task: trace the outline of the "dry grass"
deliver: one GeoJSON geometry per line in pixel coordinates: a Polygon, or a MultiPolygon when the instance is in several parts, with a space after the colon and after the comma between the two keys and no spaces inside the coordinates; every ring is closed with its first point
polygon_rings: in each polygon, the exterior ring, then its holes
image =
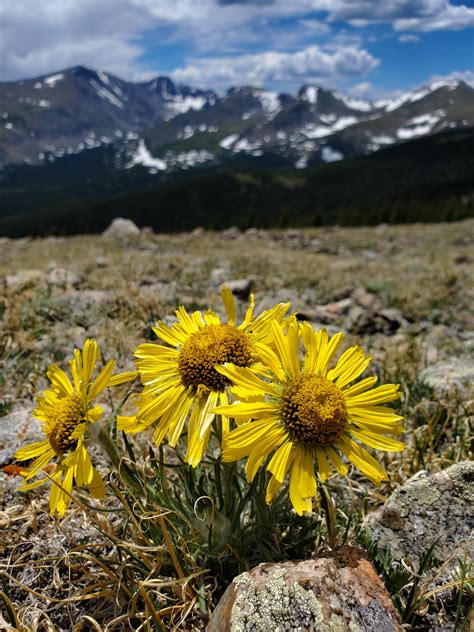
{"type": "MultiPolygon", "coordinates": [[[[348,332],[348,342],[357,341],[373,353],[375,369],[383,379],[400,382],[406,395],[401,406],[407,419],[406,450],[399,455],[383,455],[392,481],[377,491],[356,476],[350,482],[332,481],[337,502],[336,519],[329,534],[324,518],[316,519],[313,549],[323,550],[333,541],[353,541],[364,510],[381,504],[393,488],[421,469],[436,471],[471,456],[472,429],[468,423],[471,404],[454,392],[442,402],[417,377],[424,367],[444,358],[467,355],[474,350],[474,318],[469,308],[474,299],[472,250],[474,220],[454,224],[352,229],[313,229],[293,236],[277,231],[246,239],[226,240],[220,234],[143,236],[127,244],[98,237],[9,241],[1,244],[0,276],[8,279],[0,291],[0,414],[5,416],[21,406],[31,407],[34,394],[45,386],[45,368],[52,362],[61,362],[88,336],[96,338],[108,356],[117,358],[120,369],[131,369],[133,347],[150,336],[150,324],[171,316],[178,303],[190,308],[212,307],[220,312],[219,280],[252,278],[258,306],[267,307],[276,300],[292,300],[296,310],[347,298],[355,288],[364,288],[375,295],[380,307],[398,309],[407,323],[391,334],[348,332]],[[77,279],[51,282],[51,269],[68,269],[77,279]],[[306,244],[319,239],[319,253],[306,244]],[[19,271],[30,271],[21,283],[19,271]]],[[[127,491],[98,452],[97,462],[115,490],[97,512],[86,497],[78,494],[64,520],[58,524],[45,513],[47,497],[36,491],[25,498],[16,493],[17,478],[8,467],[0,475],[0,569],[4,580],[0,590],[0,611],[5,619],[4,629],[33,630],[202,630],[222,590],[218,577],[226,577],[225,559],[201,554],[199,524],[190,522],[172,502],[168,507],[127,491]]],[[[158,459],[150,456],[146,437],[140,437],[132,445],[142,481],[154,481],[158,459]]],[[[346,330],[349,317],[341,312],[329,325],[346,330]]],[[[283,536],[278,542],[281,552],[288,546],[283,536]]],[[[112,409],[123,393],[119,392],[109,404],[112,409]]]]}

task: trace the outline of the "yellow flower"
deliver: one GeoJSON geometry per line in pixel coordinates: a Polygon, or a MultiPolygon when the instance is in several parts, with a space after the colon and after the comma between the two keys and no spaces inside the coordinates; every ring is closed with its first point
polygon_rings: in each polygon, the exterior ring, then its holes
{"type": "Polygon", "coordinates": [[[99,355],[99,347],[94,340],[87,339],[82,352],[78,349],[74,349],[74,357],[69,363],[73,381],[56,365],[49,366],[47,375],[51,383],[51,388],[38,397],[34,415],[41,423],[46,439],[26,446],[17,451],[15,457],[20,461],[35,459],[23,472],[26,481],[19,490],[24,491],[37,487],[51,479],[53,483],[51,489],[49,502],[51,515],[57,512],[59,516],[63,515],[69,503],[74,480],[78,487],[87,487],[92,495],[97,498],[103,497],[105,492],[100,475],[92,465],[88,452],[84,444],[85,434],[89,427],[101,417],[103,411],[99,405],[93,405],[93,400],[107,387],[120,384],[133,379],[138,375],[135,371],[112,376],[116,360],[110,360],[92,382],[92,377],[99,355]],[[54,469],[50,476],[28,484],[26,482],[40,473],[43,469],[55,456],[57,461],[54,469]]]}
{"type": "MultiPolygon", "coordinates": [[[[228,378],[217,372],[216,367],[228,362],[252,371],[264,370],[261,360],[267,351],[266,345],[271,341],[271,321],[283,322],[290,304],[279,304],[254,318],[253,314],[254,302],[253,295],[243,322],[236,326],[236,307],[230,288],[222,287],[222,297],[227,315],[228,323],[222,323],[218,315],[211,310],[203,313],[196,311],[190,315],[182,306],[176,311],[178,322],[171,327],[161,322],[152,330],[169,346],[147,343],[141,345],[136,349],[137,365],[144,387],[143,394],[138,400],[139,411],[132,417],[117,417],[118,428],[130,432],[138,432],[159,420],[153,436],[154,442],[159,446],[167,433],[169,444],[174,447],[177,443],[189,414],[186,461],[194,467],[198,465],[207,446],[215,414],[209,411],[220,404],[228,404],[227,388],[229,384],[228,378]]],[[[228,430],[228,420],[223,419],[223,434],[228,430]]]]}
{"type": "Polygon", "coordinates": [[[268,504],[284,481],[289,470],[289,492],[291,501],[298,515],[311,510],[317,487],[314,464],[323,483],[334,469],[343,476],[349,471],[341,459],[341,453],[376,485],[388,477],[382,467],[359,443],[385,451],[397,451],[403,449],[403,443],[386,436],[402,434],[401,417],[382,404],[398,399],[401,395],[397,385],[390,384],[373,388],[378,378],[369,377],[354,383],[369,365],[371,358],[366,357],[359,346],[350,347],[341,355],[333,369],[328,367],[343,339],[342,332],[330,338],[325,328],[316,332],[308,323],[290,326],[286,334],[278,323],[273,323],[272,328],[276,353],[271,352],[265,357],[273,377],[270,382],[261,379],[247,369],[229,364],[219,368],[219,372],[238,387],[240,401],[232,405],[218,407],[214,412],[233,417],[240,426],[224,437],[223,461],[233,461],[249,456],[246,466],[247,477],[250,482],[267,457],[274,452],[267,466],[271,476],[267,489],[266,499],[268,504]],[[305,349],[304,362],[300,361],[298,353],[300,335],[305,349]]]}

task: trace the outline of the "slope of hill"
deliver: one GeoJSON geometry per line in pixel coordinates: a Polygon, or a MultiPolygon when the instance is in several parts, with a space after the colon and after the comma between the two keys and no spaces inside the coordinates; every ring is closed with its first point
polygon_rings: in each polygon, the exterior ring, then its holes
{"type": "Polygon", "coordinates": [[[345,225],[361,225],[385,222],[445,221],[460,219],[474,215],[474,157],[472,153],[474,129],[445,132],[397,145],[367,156],[316,166],[303,170],[285,167],[259,168],[258,163],[235,156],[231,168],[205,169],[178,176],[149,174],[147,168],[139,166],[123,171],[115,169],[115,154],[111,148],[98,148],[82,154],[68,156],[45,166],[13,166],[3,170],[0,180],[0,234],[14,236],[33,234],[99,232],[117,215],[130,217],[140,226],[148,225],[159,231],[189,230],[198,225],[219,229],[234,224],[244,228],[252,226],[268,227],[340,224],[345,225]]]}

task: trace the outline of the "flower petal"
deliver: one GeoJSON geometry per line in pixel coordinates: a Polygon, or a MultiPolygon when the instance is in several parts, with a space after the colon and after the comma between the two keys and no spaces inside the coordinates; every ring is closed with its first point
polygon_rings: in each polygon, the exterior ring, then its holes
{"type": "Polygon", "coordinates": [[[99,347],[96,342],[92,339],[86,339],[82,353],[82,388],[85,389],[89,385],[99,354],[99,347]]]}
{"type": "Polygon", "coordinates": [[[15,454],[15,459],[19,461],[27,460],[35,457],[51,449],[51,447],[48,439],[42,441],[33,443],[23,447],[17,450],[15,454]]]}
{"type": "Polygon", "coordinates": [[[88,400],[91,401],[101,393],[107,386],[109,382],[112,373],[115,367],[116,361],[114,360],[110,360],[96,377],[89,391],[88,396],[88,400]]]}
{"type": "Polygon", "coordinates": [[[270,471],[278,481],[283,482],[286,476],[288,470],[294,458],[295,448],[293,444],[290,440],[286,440],[276,451],[267,467],[268,471],[270,471]]]}
{"type": "Polygon", "coordinates": [[[250,454],[255,444],[273,428],[279,422],[275,419],[264,419],[257,421],[248,423],[228,433],[224,438],[223,453],[223,460],[227,462],[238,460],[250,454]]]}
{"type": "Polygon", "coordinates": [[[224,285],[221,289],[221,294],[223,303],[227,314],[228,320],[228,325],[234,325],[236,320],[236,308],[234,298],[231,291],[229,287],[224,285]]]}
{"type": "Polygon", "coordinates": [[[388,476],[381,466],[369,453],[356,443],[347,437],[341,437],[337,445],[337,446],[349,460],[353,464],[370,480],[375,484],[378,485],[384,480],[388,480],[388,476]]]}
{"type": "Polygon", "coordinates": [[[226,362],[224,365],[216,366],[215,370],[228,378],[235,385],[246,390],[251,394],[264,394],[275,395],[279,392],[276,387],[258,378],[249,368],[237,366],[226,362]]]}
{"type": "Polygon", "coordinates": [[[298,448],[294,457],[290,473],[290,482],[289,489],[290,499],[294,508],[298,515],[302,515],[306,512],[310,512],[312,508],[312,503],[311,498],[303,496],[303,491],[305,488],[305,480],[309,475],[304,469],[302,461],[303,457],[304,449],[298,448]]]}
{"type": "Polygon", "coordinates": [[[119,385],[127,382],[135,380],[139,375],[138,371],[128,371],[112,376],[109,380],[107,385],[108,387],[113,386],[119,385]]]}
{"type": "Polygon", "coordinates": [[[47,375],[52,384],[60,390],[61,394],[65,396],[73,393],[73,387],[69,378],[66,373],[57,366],[53,364],[49,366],[47,371],[47,375]]]}

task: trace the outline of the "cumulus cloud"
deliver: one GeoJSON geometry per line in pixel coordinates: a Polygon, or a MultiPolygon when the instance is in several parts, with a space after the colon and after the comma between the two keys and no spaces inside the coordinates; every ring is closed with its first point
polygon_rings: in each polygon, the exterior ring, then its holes
{"type": "Polygon", "coordinates": [[[324,0],[315,0],[315,3],[328,10],[330,20],[348,22],[356,26],[364,26],[368,24],[388,22],[392,24],[394,29],[398,31],[410,30],[417,31],[452,30],[467,28],[474,25],[474,8],[470,8],[464,5],[454,5],[448,0],[385,0],[381,2],[374,2],[370,0],[334,0],[328,3],[324,0]]]}
{"type": "Polygon", "coordinates": [[[426,32],[441,30],[460,30],[474,26],[474,8],[469,8],[463,5],[457,6],[450,5],[449,3],[443,3],[444,5],[440,11],[434,12],[431,16],[411,17],[395,20],[394,25],[395,30],[400,31],[406,30],[426,32]]]}
{"type": "Polygon", "coordinates": [[[379,61],[364,49],[349,46],[331,50],[324,50],[317,46],[310,46],[301,51],[286,53],[274,51],[236,57],[218,57],[210,59],[202,59],[174,71],[171,76],[178,81],[193,83],[200,82],[208,85],[259,84],[267,82],[292,82],[296,80],[315,81],[329,77],[334,78],[349,77],[365,75],[378,66],[379,61]]]}
{"type": "MultiPolygon", "coordinates": [[[[175,76],[201,84],[214,79],[220,83],[241,81],[262,83],[277,77],[282,81],[328,77],[334,78],[365,75],[379,63],[364,47],[361,37],[354,36],[354,29],[340,28],[340,23],[355,25],[386,22],[398,31],[422,31],[463,28],[474,24],[474,10],[463,5],[454,5],[448,0],[317,0],[159,0],[40,0],[0,0],[0,80],[40,75],[69,66],[81,64],[103,69],[129,79],[164,72],[148,53],[151,41],[155,51],[166,45],[173,48],[188,61],[174,72],[175,76]]],[[[402,35],[399,41],[407,41],[415,35],[402,35]]]]}
{"type": "Polygon", "coordinates": [[[143,53],[143,49],[134,40],[138,34],[151,26],[144,13],[136,12],[131,2],[120,0],[97,2],[90,0],[75,2],[68,0],[46,0],[34,4],[33,12],[31,0],[16,0],[12,2],[0,0],[0,78],[5,79],[32,76],[49,72],[56,69],[78,64],[97,66],[113,72],[128,73],[134,71],[136,58],[143,53]]]}

